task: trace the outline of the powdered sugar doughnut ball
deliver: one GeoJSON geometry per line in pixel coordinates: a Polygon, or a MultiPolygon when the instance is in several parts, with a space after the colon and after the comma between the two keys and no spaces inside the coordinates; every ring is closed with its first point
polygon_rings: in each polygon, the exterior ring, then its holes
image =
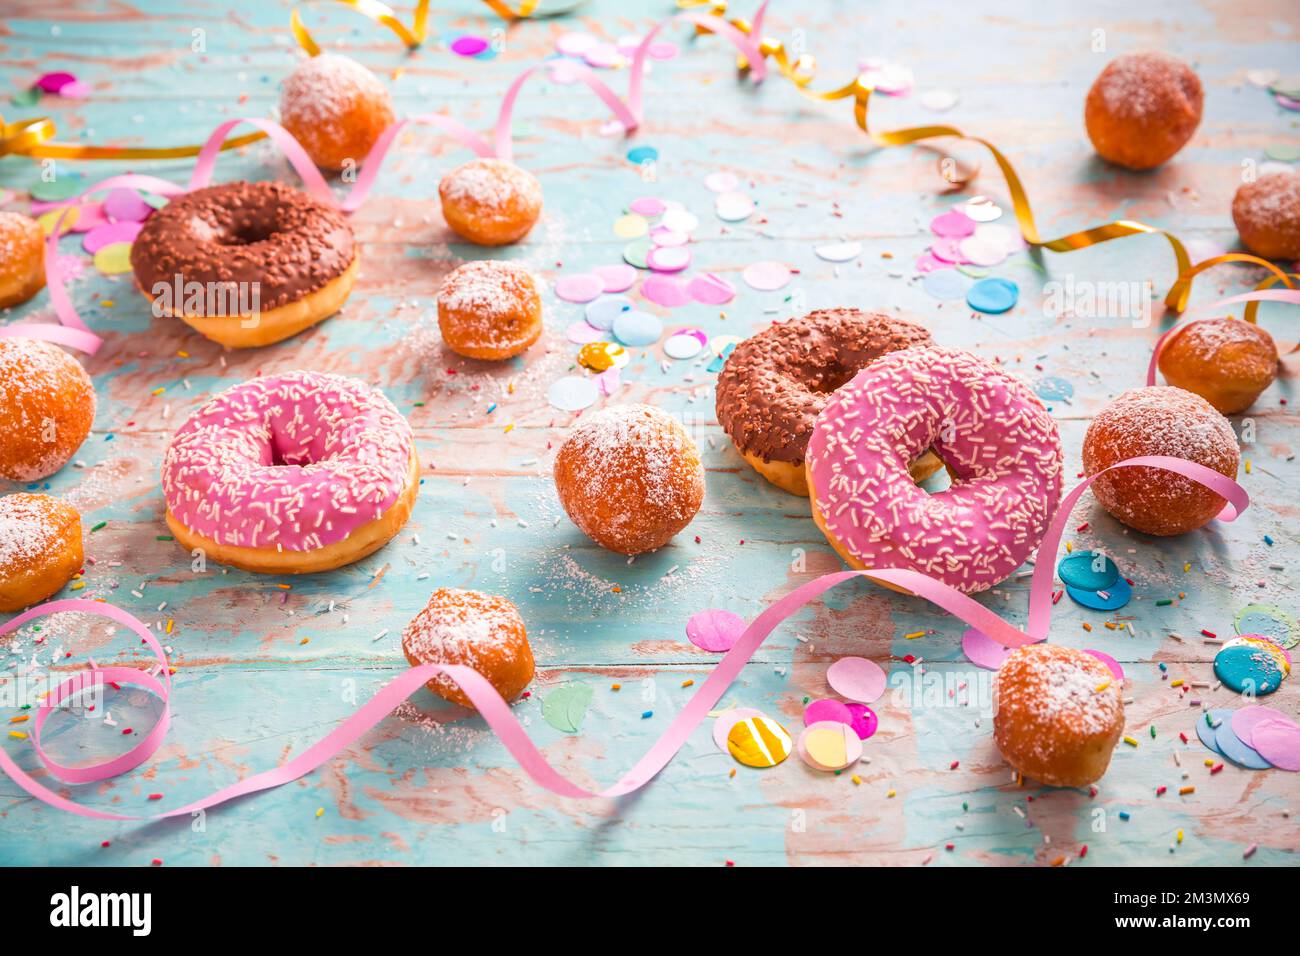
{"type": "Polygon", "coordinates": [[[696,446],[680,423],[666,412],[643,403],[609,407],[585,416],[560,448],[554,465],[554,478],[561,503],[573,522],[596,543],[615,552],[632,555],[660,548],[689,523],[697,513],[704,497],[704,471],[696,446]]]}
{"type": "Polygon", "coordinates": [[[384,129],[394,122],[394,113],[388,91],[373,73],[352,59],[336,54],[322,54],[303,61],[284,82],[280,102],[281,123],[303,146],[313,162],[323,169],[337,171],[352,165],[359,166],[384,129]]]}
{"type": "Polygon", "coordinates": [[[1202,117],[1203,91],[1198,77],[1184,61],[1165,52],[1149,51],[1121,55],[1106,66],[1089,91],[1085,106],[1085,123],[1090,140],[1101,157],[1121,166],[1137,170],[1153,168],[1174,156],[1192,136],[1202,117]]]}
{"type": "Polygon", "coordinates": [[[1025,776],[1051,786],[1076,787],[1093,783],[1104,775],[1125,723],[1120,682],[1115,680],[1104,663],[1084,651],[1043,643],[1017,648],[1008,655],[995,675],[993,690],[995,744],[1012,768],[1025,776]]]}
{"type": "Polygon", "coordinates": [[[1162,345],[1158,360],[1159,369],[1169,384],[1198,394],[1225,415],[1243,411],[1251,406],[1259,396],[1276,379],[1278,364],[1277,348],[1271,335],[1258,325],[1229,317],[1200,320],[1188,323],[1162,345]]]}
{"type": "Polygon", "coordinates": [[[1232,208],[1233,219],[1242,241],[1248,250],[1261,257],[1271,259],[1300,259],[1300,172],[1283,172],[1268,174],[1239,187],[1234,197],[1232,208]]]}
{"type": "MultiPolygon", "coordinates": [[[[514,604],[505,598],[457,588],[441,588],[434,591],[426,605],[404,630],[402,638],[403,652],[410,664],[457,664],[470,667],[482,674],[505,700],[513,700],[524,690],[533,677],[535,664],[523,621],[514,604]]],[[[475,706],[455,681],[443,674],[426,682],[429,689],[445,699],[469,708],[475,706]]]]}
{"type": "Polygon", "coordinates": [[[460,355],[480,360],[503,360],[523,352],[538,340],[543,330],[541,299],[533,275],[522,266],[507,261],[474,261],[463,264],[448,275],[440,291],[437,302],[439,329],[448,347],[460,355]]]}
{"type": "Polygon", "coordinates": [[[84,559],[80,515],[72,506],[51,496],[20,493],[0,497],[0,612],[14,612],[49,598],[65,585],[82,567],[84,559]]]}
{"type": "Polygon", "coordinates": [[[45,284],[43,233],[39,223],[27,216],[14,212],[0,211],[0,308],[6,308],[30,300],[45,284]]]}
{"type": "Polygon", "coordinates": [[[0,337],[0,477],[18,481],[33,481],[52,475],[68,462],[89,434],[95,414],[96,400],[90,377],[78,362],[56,345],[42,340],[0,337]]]}
{"type": "MultiPolygon", "coordinates": [[[[1137,456],[1164,455],[1195,462],[1235,479],[1240,457],[1235,436],[1229,422],[1202,397],[1180,388],[1169,386],[1127,390],[1099,412],[1085,434],[1082,455],[1085,472],[1089,477],[1120,461],[1137,456]]],[[[1224,498],[1186,477],[1160,469],[1138,466],[1122,468],[1098,478],[1091,487],[1096,497],[1112,516],[1132,528],[1152,535],[1167,536],[1181,534],[1204,526],[1224,508],[1224,498]]]]}
{"type": "Polygon", "coordinates": [[[495,158],[476,158],[456,168],[440,180],[439,191],[443,213],[449,227],[460,236],[478,245],[495,246],[516,242],[528,233],[539,218],[542,206],[541,185],[533,175],[512,163],[495,158]]]}

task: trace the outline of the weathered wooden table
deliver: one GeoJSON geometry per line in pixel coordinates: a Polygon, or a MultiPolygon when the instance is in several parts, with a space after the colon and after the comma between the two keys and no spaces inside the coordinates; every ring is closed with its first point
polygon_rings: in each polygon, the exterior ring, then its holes
{"type": "MultiPolygon", "coordinates": [[[[686,641],[685,620],[710,605],[750,617],[797,584],[840,566],[799,500],[774,490],[745,466],[715,422],[708,360],[666,361],[660,347],[638,350],[611,402],[648,401],[684,417],[700,441],[709,475],[704,510],[669,547],[631,563],[595,547],[562,516],[549,475],[550,456],[575,417],[547,405],[546,388],[575,365],[564,330],[582,311],[547,294],[547,337],[522,359],[489,368],[443,350],[432,303],[444,274],[482,253],[449,235],[435,199],[438,177],[469,154],[428,129],[402,135],[371,200],[353,218],[364,252],[364,274],[344,312],[301,336],[262,350],[227,352],[177,322],[154,320],[129,279],[88,272],[72,284],[75,302],[108,343],[88,364],[100,399],[94,434],[49,489],[78,505],[88,530],[85,596],[104,597],[164,629],[176,663],[173,727],[159,755],[128,776],[75,791],[82,804],[133,814],[178,805],[300,752],[404,667],[398,635],[437,584],[507,594],[524,614],[540,671],[517,712],[550,761],[588,787],[612,783],[667,725],[715,660],[686,641]],[[413,423],[427,471],[410,526],[382,552],[338,572],[287,581],[210,567],[200,575],[165,532],[158,460],[170,433],[210,393],[253,376],[297,367],[353,374],[382,387],[413,423]],[[540,699],[578,681],[595,689],[579,734],[562,734],[541,718],[540,699]]],[[[1237,864],[1295,863],[1300,777],[1228,767],[1211,777],[1192,729],[1199,712],[1169,681],[1213,679],[1200,629],[1231,635],[1237,610],[1255,602],[1294,610],[1297,425],[1290,362],[1251,412],[1256,441],[1243,446],[1253,507],[1241,520],[1165,541],[1127,532],[1085,496],[1073,545],[1105,548],[1137,584],[1121,630],[1065,599],[1055,610],[1051,641],[1110,652],[1127,670],[1128,730],[1141,745],[1120,747],[1097,794],[1014,785],[978,706],[887,693],[856,784],[791,761],[767,772],[738,768],[702,728],[654,784],[629,799],[579,802],[552,797],[527,780],[480,720],[421,691],[359,744],[303,780],[188,820],[108,825],[51,811],[0,779],[0,862],[121,865],[511,863],[752,864],[1237,864]]],[[[523,262],[547,278],[621,260],[612,222],[640,194],[680,200],[702,220],[693,247],[697,268],[727,275],[742,291],[730,306],[658,309],[668,325],[742,337],[775,318],[829,305],[895,309],[921,317],[939,341],[997,359],[1032,382],[1054,375],[1073,385],[1073,400],[1053,402],[1073,476],[1089,417],[1119,391],[1142,384],[1150,347],[1168,316],[1143,329],[1122,316],[1057,316],[1045,307],[1044,283],[1152,282],[1157,298],[1175,275],[1167,244],[1149,236],[1064,255],[1018,256],[993,271],[1020,283],[1020,304],[1007,315],[985,317],[929,296],[911,274],[931,217],[953,203],[926,148],[876,150],[852,127],[848,104],[811,105],[779,78],[757,88],[736,78],[730,48],[674,27],[679,57],[653,64],[645,125],[630,142],[610,133],[602,106],[581,87],[537,84],[523,94],[517,156],[545,185],[545,218],[525,243],[489,254],[523,262]],[[734,171],[760,208],[747,223],[722,224],[703,178],[716,170],[734,171]],[[777,259],[801,270],[787,290],[759,294],[739,280],[744,265],[777,259]],[[816,257],[813,246],[843,238],[862,242],[862,255],[838,266],[816,257]],[[633,144],[658,148],[654,180],[625,158],[633,144]]],[[[989,15],[928,1],[778,4],[766,29],[817,55],[827,83],[851,75],[859,58],[886,57],[915,71],[917,94],[872,102],[879,129],[933,122],[918,92],[945,87],[961,99],[943,118],[1001,145],[1022,173],[1045,234],[1131,217],[1169,228],[1206,251],[1236,244],[1228,208],[1245,160],[1263,161],[1268,144],[1296,142],[1296,119],[1244,78],[1251,68],[1293,71],[1300,18],[1292,2],[1096,4],[1018,0],[989,15]],[[1082,96],[1111,55],[1156,46],[1192,60],[1206,85],[1205,119],[1192,144],[1162,170],[1120,173],[1096,159],[1082,131],[1082,96]]],[[[42,71],[67,68],[92,86],[90,98],[4,108],[8,119],[50,114],[66,140],[129,144],[195,143],[228,117],[273,115],[279,82],[297,62],[286,3],[9,3],[0,26],[0,75],[15,92],[42,71]]],[[[510,78],[552,51],[560,33],[639,34],[673,10],[660,0],[598,1],[563,19],[505,25],[478,3],[456,0],[433,11],[434,40],[412,55],[345,7],[317,3],[304,13],[320,37],[387,77],[400,114],[441,109],[486,132],[510,78]],[[498,40],[494,59],[463,59],[446,47],[462,31],[498,40]]],[[[903,655],[923,656],[931,678],[988,686],[959,650],[963,625],[928,605],[855,581],[801,613],[769,640],[724,700],[761,708],[798,727],[804,698],[826,696],[825,667],[843,654],[871,656],[901,681],[914,674],[903,655]]],[[[6,648],[5,675],[140,657],[133,643],[93,622],[63,617],[6,648]]],[[[106,702],[116,722],[62,720],[48,735],[51,750],[72,761],[121,749],[121,727],[147,725],[156,703],[127,693],[106,702]]],[[[265,143],[220,158],[217,180],[296,177],[265,143]]],[[[129,169],[185,181],[190,160],[59,164],[58,173],[93,180],[129,169]]],[[[25,209],[41,169],[24,158],[0,159],[7,208],[25,209]]],[[[1195,302],[1248,288],[1257,273],[1225,266],[1199,282],[1195,302]]],[[[1023,623],[1027,581],[1013,579],[981,600],[1023,623]]],[[[988,159],[972,188],[1007,204],[1004,185],[988,159]]],[[[1260,313],[1282,342],[1291,340],[1284,306],[1260,313]]],[[[1270,702],[1295,715],[1300,694],[1293,679],[1270,702]]],[[[45,293],[2,321],[49,315],[45,293]]],[[[1241,702],[1222,688],[1191,695],[1228,708],[1241,702]]],[[[8,751],[38,770],[26,743],[5,739],[8,751]]]]}

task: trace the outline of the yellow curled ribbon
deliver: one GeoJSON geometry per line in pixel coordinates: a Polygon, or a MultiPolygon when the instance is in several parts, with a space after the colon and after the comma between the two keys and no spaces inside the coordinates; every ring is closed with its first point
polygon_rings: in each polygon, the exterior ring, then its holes
{"type": "MultiPolygon", "coordinates": [[[[428,0],[417,0],[411,27],[403,23],[393,9],[378,0],[332,0],[352,8],[358,13],[394,33],[409,51],[423,44],[428,36],[428,0]]],[[[542,0],[519,0],[518,5],[513,7],[504,0],[482,0],[492,11],[506,21],[554,17],[570,12],[587,1],[581,0],[543,11],[539,10],[542,0]]],[[[300,47],[312,57],[321,53],[319,46],[306,28],[298,9],[291,10],[291,29],[300,47]]]]}
{"type": "MultiPolygon", "coordinates": [[[[55,141],[57,129],[52,119],[41,117],[7,124],[0,116],[0,157],[8,155],[20,155],[38,159],[51,158],[98,160],[179,158],[197,156],[202,148],[201,144],[170,147],[99,146],[55,141]]],[[[266,133],[256,132],[229,139],[221,147],[222,151],[244,146],[264,138],[266,133]]]]}
{"type": "MultiPolygon", "coordinates": [[[[1038,230],[1025,188],[1010,161],[990,142],[948,125],[934,125],[873,133],[868,124],[868,103],[874,88],[860,75],[842,86],[826,90],[812,90],[816,69],[816,59],[807,53],[792,59],[780,40],[761,36],[758,49],[808,100],[830,102],[852,98],[856,126],[880,147],[903,146],[938,137],[953,137],[978,143],[989,151],[1004,177],[1021,234],[1029,246],[1064,253],[1139,233],[1162,235],[1172,248],[1178,267],[1177,278],[1165,296],[1165,306],[1175,313],[1186,310],[1194,277],[1209,268],[1225,262],[1245,262],[1263,267],[1274,273],[1256,287],[1262,290],[1280,282],[1293,289],[1292,277],[1265,259],[1244,253],[1228,253],[1194,264],[1181,240],[1165,230],[1132,220],[1119,220],[1052,239],[1043,239],[1038,230]]],[[[708,7],[712,15],[725,19],[727,0],[676,0],[680,9],[708,7]]],[[[743,17],[727,18],[735,28],[749,36],[757,26],[743,17]]],[[[1243,318],[1255,323],[1259,302],[1248,302],[1243,318]]],[[[766,6],[764,1],[755,19],[759,30],[766,6]]],[[[750,67],[741,56],[737,65],[743,72],[750,67]]],[[[696,33],[710,33],[707,27],[697,26],[696,33]]]]}

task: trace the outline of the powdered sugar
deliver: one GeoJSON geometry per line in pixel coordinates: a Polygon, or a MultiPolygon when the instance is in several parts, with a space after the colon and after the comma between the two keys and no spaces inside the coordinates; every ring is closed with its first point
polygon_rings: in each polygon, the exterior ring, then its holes
{"type": "Polygon", "coordinates": [[[1005,748],[1004,728],[1015,727],[1016,747],[1028,746],[1028,755],[1045,765],[1060,757],[1072,757],[1083,743],[1118,734],[1124,721],[1120,682],[1114,680],[1107,667],[1093,656],[1079,650],[1043,643],[1020,648],[1008,656],[995,676],[994,695],[999,745],[1005,748]]]}
{"type": "Polygon", "coordinates": [[[0,577],[10,575],[39,559],[54,546],[68,524],[70,510],[48,496],[19,493],[0,497],[0,577]]]}
{"type": "Polygon", "coordinates": [[[372,72],[348,57],[326,53],[308,59],[301,63],[284,82],[280,103],[281,116],[305,125],[323,125],[325,134],[334,139],[342,138],[343,132],[338,127],[338,122],[360,103],[377,99],[387,101],[388,95],[384,86],[372,72]]]}
{"type": "Polygon", "coordinates": [[[1133,119],[1147,119],[1169,110],[1179,116],[1191,113],[1199,116],[1202,96],[1199,81],[1182,60],[1160,50],[1120,55],[1106,67],[1098,81],[1098,87],[1108,112],[1116,116],[1133,119]]]}
{"type": "Polygon", "coordinates": [[[541,307],[536,284],[530,272],[522,266],[507,261],[472,261],[462,265],[448,275],[438,296],[440,322],[450,318],[449,313],[454,313],[455,338],[471,348],[507,348],[533,333],[535,318],[541,307]]]}
{"type": "Polygon", "coordinates": [[[476,158],[455,169],[440,181],[439,190],[442,201],[472,206],[478,218],[507,220],[515,217],[520,207],[537,211],[542,205],[542,193],[540,184],[534,176],[512,163],[503,160],[490,158],[476,158]]]}

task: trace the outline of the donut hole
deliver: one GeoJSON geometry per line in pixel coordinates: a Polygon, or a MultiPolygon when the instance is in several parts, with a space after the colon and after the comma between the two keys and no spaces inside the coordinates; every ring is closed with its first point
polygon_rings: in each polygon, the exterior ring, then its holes
{"type": "Polygon", "coordinates": [[[829,394],[835,392],[852,380],[860,369],[851,368],[838,364],[818,369],[805,384],[809,391],[818,394],[829,394]]]}
{"type": "Polygon", "coordinates": [[[218,241],[224,246],[242,246],[253,245],[274,238],[277,233],[273,226],[267,223],[251,221],[233,223],[218,235],[218,241]]]}

